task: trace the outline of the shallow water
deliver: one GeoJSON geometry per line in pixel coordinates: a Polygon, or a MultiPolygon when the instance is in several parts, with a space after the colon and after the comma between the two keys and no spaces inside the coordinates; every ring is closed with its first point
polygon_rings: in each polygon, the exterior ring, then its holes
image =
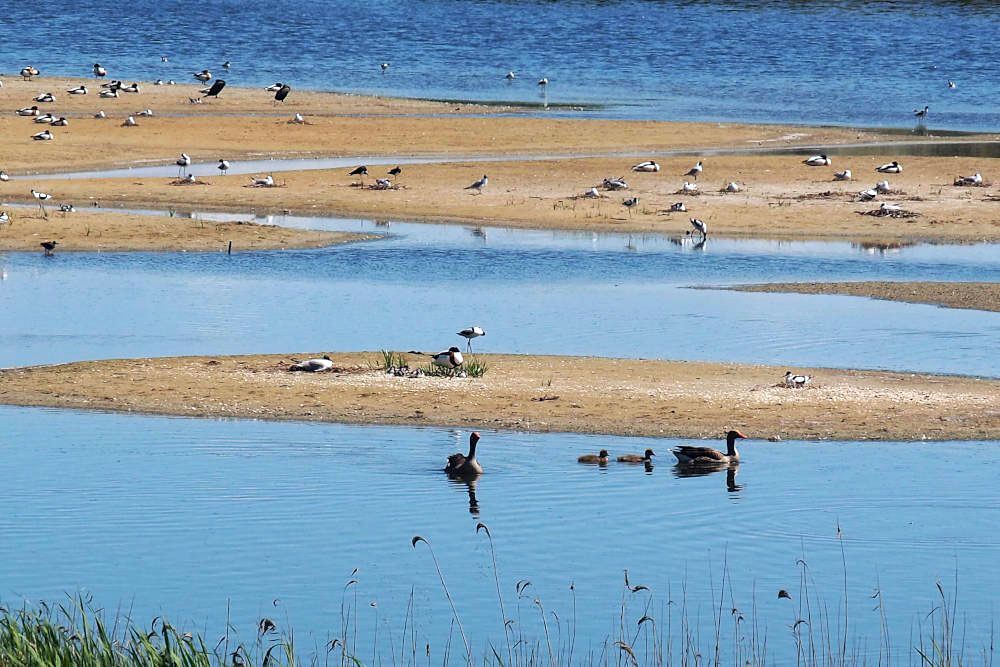
{"type": "MultiPolygon", "coordinates": [[[[386,233],[386,239],[324,249],[243,253],[63,253],[47,258],[38,253],[0,254],[0,288],[0,364],[4,366],[95,358],[338,350],[435,350],[456,343],[452,333],[475,321],[489,331],[475,348],[487,352],[591,355],[876,368],[1000,376],[1000,318],[999,314],[842,297],[745,293],[690,289],[686,286],[791,280],[1000,280],[1000,257],[995,246],[919,246],[882,251],[847,244],[711,239],[703,246],[665,236],[545,232],[288,216],[260,219],[285,225],[386,233]]],[[[230,214],[204,214],[205,219],[233,219],[230,214]]]]}
{"type": "Polygon", "coordinates": [[[397,651],[411,585],[421,653],[426,640],[440,660],[450,616],[425,545],[409,546],[414,534],[430,539],[476,651],[488,654],[487,639],[503,645],[487,541],[474,528],[482,520],[494,536],[509,617],[516,610],[515,581],[531,580],[518,630],[541,640],[535,597],[567,623],[572,616],[569,585],[576,586],[578,651],[597,645],[616,623],[625,568],[631,580],[652,590],[630,596],[630,628],[652,594],[651,614],[663,625],[666,599],[680,600],[686,583],[691,617],[708,624],[727,562],[735,604],[749,616],[753,597],[776,664],[785,664],[793,645],[787,629],[794,607],[775,596],[780,587],[799,597],[796,559],[805,558],[814,583],[836,619],[843,583],[838,525],[842,531],[852,615],[858,635],[870,638],[868,650],[877,648],[877,618],[869,595],[878,586],[885,593],[893,643],[907,644],[911,626],[933,607],[936,580],[951,588],[955,571],[970,642],[976,646],[985,637],[1000,587],[989,573],[1000,553],[994,529],[1000,517],[993,472],[1000,459],[997,443],[748,443],[742,448],[744,463],[732,481],[723,473],[679,479],[668,462],[672,441],[553,434],[485,433],[480,454],[488,471],[476,484],[472,508],[467,485],[448,481],[438,469],[447,454],[464,445],[467,434],[445,430],[161,418],[0,407],[0,474],[17,511],[0,515],[5,555],[0,594],[7,605],[84,590],[110,610],[120,603],[142,622],[165,612],[177,626],[206,630],[210,643],[223,631],[228,603],[235,627],[249,640],[261,616],[292,624],[298,645],[310,650],[338,633],[344,583],[355,577],[361,623],[361,654],[370,657],[375,610],[386,621],[379,650],[386,652],[391,631],[397,651]],[[652,472],[620,464],[601,469],[575,464],[575,455],[605,447],[617,454],[649,446],[662,455],[652,472]]]}

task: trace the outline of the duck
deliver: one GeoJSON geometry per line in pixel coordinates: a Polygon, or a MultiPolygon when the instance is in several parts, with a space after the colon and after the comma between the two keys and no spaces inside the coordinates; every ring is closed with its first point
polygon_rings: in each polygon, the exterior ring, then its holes
{"type": "Polygon", "coordinates": [[[52,93],[46,92],[40,94],[33,98],[34,101],[42,103],[51,103],[55,102],[55,97],[52,93]]]}
{"type": "Polygon", "coordinates": [[[230,163],[224,159],[220,159],[217,168],[224,176],[230,168],[230,163]]]}
{"type": "Polygon", "coordinates": [[[654,173],[660,171],[660,165],[653,161],[644,161],[631,167],[632,172],[654,173]]]}
{"type": "Polygon", "coordinates": [[[208,69],[204,69],[200,72],[194,73],[192,76],[201,82],[204,83],[212,79],[212,74],[208,69]]]}
{"type": "Polygon", "coordinates": [[[674,448],[672,452],[677,459],[678,465],[716,465],[726,463],[739,463],[739,454],[735,445],[736,439],[747,439],[746,435],[737,430],[730,430],[726,436],[727,449],[725,453],[713,448],[707,447],[685,445],[674,448]]]}
{"type": "Polygon", "coordinates": [[[903,169],[901,164],[897,161],[892,161],[892,162],[883,164],[875,168],[875,171],[881,173],[890,173],[897,174],[902,173],[903,169]]]}
{"type": "Polygon", "coordinates": [[[483,469],[476,457],[476,452],[477,444],[481,438],[479,432],[471,432],[469,440],[469,450],[468,455],[457,453],[450,455],[444,470],[449,476],[460,477],[474,477],[483,473],[483,469]]]}
{"type": "Polygon", "coordinates": [[[956,178],[955,185],[971,185],[975,186],[982,185],[983,179],[980,172],[977,172],[971,176],[960,176],[956,178]]]}
{"type": "Polygon", "coordinates": [[[675,202],[670,206],[669,211],[672,212],[687,212],[686,206],[684,202],[675,202]]]}
{"type": "Polygon", "coordinates": [[[45,113],[45,114],[38,116],[34,120],[34,122],[40,124],[47,124],[51,122],[57,118],[49,113],[45,113]]]}
{"type": "Polygon", "coordinates": [[[20,74],[24,80],[30,80],[34,76],[38,76],[40,71],[32,66],[26,66],[20,70],[20,74]]]}
{"type": "Polygon", "coordinates": [[[107,73],[106,69],[98,63],[93,64],[93,75],[97,77],[106,77],[107,73]]]}
{"type": "Polygon", "coordinates": [[[655,452],[651,449],[646,449],[643,455],[635,454],[630,454],[620,455],[617,457],[617,461],[623,463],[651,463],[652,459],[655,455],[655,452]]]}
{"type": "Polygon", "coordinates": [[[123,123],[122,122],[122,127],[135,127],[139,125],[133,115],[129,115],[123,123]]]}
{"type": "Polygon", "coordinates": [[[810,166],[828,166],[832,164],[832,160],[825,154],[818,154],[803,160],[803,164],[810,166]]]}
{"type": "Polygon", "coordinates": [[[63,213],[72,213],[76,212],[75,205],[68,203],[64,203],[66,204],[61,204],[59,210],[63,213]]]}
{"type": "Polygon", "coordinates": [[[785,385],[789,387],[802,388],[806,386],[811,380],[811,376],[807,375],[797,375],[790,371],[786,371],[784,378],[785,385]]]}
{"type": "Polygon", "coordinates": [[[121,88],[122,91],[128,93],[141,93],[140,88],[137,82],[134,82],[129,85],[121,88]]]}
{"type": "Polygon", "coordinates": [[[35,116],[39,115],[39,109],[36,105],[32,106],[19,109],[18,108],[17,115],[26,117],[35,116]]]}
{"type": "Polygon", "coordinates": [[[879,208],[879,212],[884,215],[890,215],[894,213],[901,213],[904,209],[898,204],[894,203],[890,203],[882,202],[879,208]]]}
{"type": "Polygon", "coordinates": [[[85,85],[81,85],[73,89],[69,89],[65,92],[72,95],[86,95],[89,91],[85,85]]]}
{"type": "Polygon", "coordinates": [[[276,82],[269,86],[264,88],[265,91],[270,92],[276,92],[284,86],[284,82],[276,82]]]}
{"type": "Polygon", "coordinates": [[[688,171],[682,176],[689,177],[693,177],[696,181],[698,177],[703,171],[703,165],[702,161],[698,161],[695,166],[688,171]]]}
{"type": "Polygon", "coordinates": [[[64,117],[58,117],[51,121],[50,124],[51,126],[64,127],[68,126],[68,120],[64,117]]]}
{"type": "Polygon", "coordinates": [[[627,183],[623,178],[619,177],[620,178],[605,178],[603,181],[603,187],[607,190],[613,191],[626,190],[630,188],[627,183]]]}
{"type": "Polygon", "coordinates": [[[508,81],[513,81],[516,77],[516,73],[513,71],[507,71],[509,72],[505,75],[505,79],[508,81]]]}
{"type": "Polygon", "coordinates": [[[150,117],[154,116],[154,112],[151,109],[147,108],[137,113],[136,115],[142,117],[150,117]]]}
{"type": "Polygon", "coordinates": [[[846,169],[840,172],[836,172],[834,175],[834,181],[848,181],[852,180],[852,173],[850,169],[846,169]]]}
{"type": "Polygon", "coordinates": [[[587,454],[579,456],[577,460],[578,463],[591,464],[606,465],[609,461],[610,456],[608,451],[606,449],[602,449],[598,454],[587,454]]]}
{"type": "Polygon", "coordinates": [[[321,372],[333,370],[333,362],[327,354],[322,357],[310,359],[294,363],[289,368],[290,371],[299,372],[321,372]]]}
{"type": "Polygon", "coordinates": [[[38,141],[51,141],[54,137],[53,133],[47,129],[43,131],[32,135],[31,139],[38,141]]]}
{"type": "Polygon", "coordinates": [[[698,187],[697,184],[692,183],[685,181],[681,188],[681,192],[688,193],[694,193],[698,191],[698,187]]]}
{"type": "Polygon", "coordinates": [[[104,99],[117,98],[120,96],[118,89],[116,88],[112,89],[103,90],[99,93],[99,97],[104,99]]]}
{"type": "Polygon", "coordinates": [[[438,353],[432,356],[432,363],[437,366],[452,369],[456,368],[464,363],[464,358],[459,348],[453,346],[446,350],[438,353]]]}
{"type": "Polygon", "coordinates": [[[380,64],[380,70],[384,73],[390,68],[391,64],[388,62],[384,62],[380,64]]]}
{"type": "Polygon", "coordinates": [[[581,196],[584,198],[590,198],[594,199],[602,197],[600,193],[596,187],[592,187],[585,191],[581,196]]]}

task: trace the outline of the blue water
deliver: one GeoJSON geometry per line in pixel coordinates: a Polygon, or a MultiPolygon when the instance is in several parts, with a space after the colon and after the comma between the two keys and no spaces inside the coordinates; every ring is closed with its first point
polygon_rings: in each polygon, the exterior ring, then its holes
{"type": "Polygon", "coordinates": [[[145,79],[168,78],[191,81],[190,73],[208,67],[234,85],[265,85],[281,79],[296,87],[427,97],[607,105],[597,115],[667,119],[816,123],[911,127],[913,108],[931,106],[930,128],[1000,130],[1000,74],[991,64],[1000,60],[1000,7],[991,2],[732,2],[710,1],[656,2],[650,0],[525,2],[431,0],[410,2],[355,3],[344,0],[308,4],[308,11],[292,0],[172,0],[167,7],[151,0],[133,0],[125,13],[120,4],[81,0],[68,7],[41,13],[32,3],[7,3],[0,17],[0,29],[19,38],[5,41],[0,69],[12,74],[30,62],[47,74],[89,75],[92,63],[100,61],[114,77],[145,79]],[[545,75],[550,81],[545,99],[534,82],[545,75]],[[503,79],[509,69],[520,75],[511,85],[503,79]],[[234,63],[229,73],[219,66],[227,59],[234,63]],[[947,89],[947,80],[957,81],[956,90],[947,89]],[[383,75],[380,62],[392,63],[383,75]]]}

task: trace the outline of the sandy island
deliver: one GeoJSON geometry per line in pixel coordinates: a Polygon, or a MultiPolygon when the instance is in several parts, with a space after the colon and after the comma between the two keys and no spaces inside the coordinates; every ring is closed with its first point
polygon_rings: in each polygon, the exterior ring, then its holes
{"type": "Polygon", "coordinates": [[[913,282],[865,281],[860,282],[812,283],[775,283],[734,286],[723,288],[736,291],[858,296],[884,300],[935,305],[946,307],[1000,312],[1000,284],[984,282],[913,282]]]}
{"type": "MultiPolygon", "coordinates": [[[[726,428],[739,427],[755,438],[912,440],[1000,439],[1000,381],[961,377],[828,369],[795,369],[815,376],[814,384],[802,390],[779,387],[785,368],[765,366],[550,356],[480,355],[490,368],[483,378],[402,378],[371,368],[379,353],[332,354],[336,372],[313,374],[288,372],[291,361],[319,355],[315,353],[299,355],[159,358],[86,362],[0,371],[0,403],[207,417],[230,417],[385,424],[428,425],[649,436],[717,438],[726,428]]],[[[411,353],[409,361],[415,367],[420,359],[411,353]]]]}
{"type": "Polygon", "coordinates": [[[231,240],[233,252],[298,248],[316,248],[375,238],[375,235],[288,228],[251,222],[217,222],[196,220],[189,218],[85,211],[66,213],[50,210],[46,219],[39,209],[9,208],[10,223],[0,225],[0,250],[39,251],[41,241],[58,240],[57,252],[78,251],[227,251],[231,240]]]}

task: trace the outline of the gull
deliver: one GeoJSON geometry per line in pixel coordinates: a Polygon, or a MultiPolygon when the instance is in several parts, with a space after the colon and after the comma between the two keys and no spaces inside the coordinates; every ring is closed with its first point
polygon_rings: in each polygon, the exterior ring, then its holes
{"type": "Polygon", "coordinates": [[[95,119],[102,119],[106,118],[106,114],[103,110],[99,110],[94,116],[95,119]]]}
{"type": "Polygon", "coordinates": [[[128,93],[141,93],[140,88],[137,82],[134,82],[129,85],[121,88],[122,91],[128,93]]]}
{"type": "Polygon", "coordinates": [[[212,73],[207,69],[205,69],[200,72],[194,73],[192,76],[203,83],[204,83],[212,79],[212,73]]]}
{"type": "Polygon", "coordinates": [[[880,194],[886,194],[890,192],[890,185],[888,180],[883,180],[876,183],[873,189],[880,194]]]}
{"type": "Polygon", "coordinates": [[[483,189],[488,185],[488,178],[485,173],[482,178],[476,181],[470,185],[465,187],[464,189],[469,189],[476,190],[476,194],[482,194],[483,189]]]}
{"type": "Polygon", "coordinates": [[[472,340],[478,337],[485,336],[486,334],[485,330],[478,326],[470,326],[456,333],[458,335],[467,339],[468,346],[468,350],[471,354],[472,348],[472,340]]]}
{"type": "Polygon", "coordinates": [[[66,91],[68,94],[75,95],[84,95],[88,94],[88,90],[85,85],[81,85],[77,87],[66,91]]]}
{"type": "Polygon", "coordinates": [[[697,218],[690,218],[689,222],[695,231],[699,232],[703,238],[707,237],[707,224],[703,221],[697,218]]]}
{"type": "Polygon", "coordinates": [[[742,187],[738,183],[734,182],[729,182],[725,188],[725,191],[729,193],[736,193],[741,191],[742,187]]]}
{"type": "Polygon", "coordinates": [[[902,172],[903,170],[902,166],[897,161],[893,161],[890,163],[883,164],[875,168],[875,171],[881,173],[892,173],[897,174],[902,172]]]}
{"type": "Polygon", "coordinates": [[[283,103],[291,91],[291,87],[286,84],[281,87],[274,95],[274,101],[277,103],[283,103]]]}
{"type": "Polygon", "coordinates": [[[388,169],[387,174],[391,176],[399,176],[402,172],[402,168],[398,165],[389,170],[388,169]]]}
{"type": "Polygon", "coordinates": [[[955,185],[973,185],[975,186],[982,185],[983,179],[980,172],[977,172],[971,176],[959,176],[955,181],[955,185]]]}
{"type": "Polygon", "coordinates": [[[59,127],[64,127],[68,126],[68,120],[64,117],[60,117],[51,121],[49,125],[59,127]]]}
{"type": "Polygon", "coordinates": [[[155,114],[154,113],[151,109],[147,108],[135,114],[136,115],[140,117],[151,117],[155,114]]]}
{"type": "Polygon", "coordinates": [[[385,73],[390,67],[390,63],[386,62],[384,62],[380,64],[381,73],[385,73]]]}
{"type": "Polygon", "coordinates": [[[811,380],[811,376],[805,375],[797,375],[792,373],[792,371],[786,371],[784,382],[786,386],[796,388],[804,388],[811,380]]]}
{"type": "Polygon", "coordinates": [[[107,99],[112,98],[117,98],[120,96],[117,88],[113,89],[103,90],[99,93],[99,97],[107,99]]]}
{"type": "Polygon", "coordinates": [[[8,182],[10,181],[10,177],[8,173],[4,170],[0,170],[0,182],[8,182]]]}
{"type": "Polygon", "coordinates": [[[627,182],[621,177],[617,178],[605,178],[603,181],[603,187],[608,190],[614,191],[625,190],[629,189],[627,182]]]}
{"type": "Polygon", "coordinates": [[[294,124],[307,124],[307,123],[303,116],[299,113],[295,113],[291,120],[288,121],[289,123],[294,124]]]}
{"type": "Polygon", "coordinates": [[[630,169],[635,172],[655,173],[660,171],[660,166],[654,161],[646,161],[635,165],[630,169]]]}
{"type": "Polygon", "coordinates": [[[432,356],[432,363],[437,366],[452,369],[462,365],[464,361],[463,355],[458,347],[451,346],[448,350],[440,352],[432,356]]]}
{"type": "Polygon", "coordinates": [[[685,181],[681,189],[682,192],[689,193],[697,192],[698,188],[696,184],[685,181]]]}
{"type": "Polygon", "coordinates": [[[832,160],[825,154],[821,154],[810,157],[802,162],[809,166],[828,166],[832,164],[832,160]]]}
{"type": "Polygon", "coordinates": [[[227,173],[230,167],[230,163],[224,159],[220,159],[218,164],[217,169],[221,171],[224,176],[227,173]]]}
{"type": "Polygon", "coordinates": [[[687,210],[686,206],[684,202],[676,202],[670,206],[669,211],[672,212],[686,212],[687,210]]]}
{"type": "Polygon", "coordinates": [[[54,135],[47,129],[43,131],[36,134],[32,135],[31,139],[38,141],[48,141],[53,139],[54,135]]]}
{"type": "Polygon", "coordinates": [[[134,116],[130,114],[122,124],[122,127],[136,127],[138,124],[134,116]]]}
{"type": "Polygon", "coordinates": [[[513,81],[516,77],[516,75],[514,71],[507,71],[509,72],[505,75],[505,79],[508,81],[513,81]]]}
{"type": "Polygon", "coordinates": [[[542,86],[547,86],[549,82],[547,78],[543,76],[537,83],[537,85],[542,86]]]}
{"type": "Polygon", "coordinates": [[[310,359],[294,363],[289,369],[291,371],[314,372],[323,372],[333,370],[333,363],[327,354],[320,358],[310,359]]]}
{"type": "Polygon", "coordinates": [[[852,173],[850,169],[846,169],[843,171],[834,173],[834,181],[848,181],[852,180],[852,173]]]}
{"type": "Polygon", "coordinates": [[[39,244],[43,248],[45,256],[52,256],[54,253],[55,246],[58,245],[58,241],[46,241],[39,244]]]}
{"type": "Polygon", "coordinates": [[[251,177],[253,187],[275,187],[275,182],[272,175],[268,174],[266,177],[262,178],[251,177]]]}
{"type": "Polygon", "coordinates": [[[53,121],[56,117],[49,113],[44,114],[34,118],[33,122],[41,124],[47,124],[53,121]]]}
{"type": "Polygon", "coordinates": [[[285,85],[281,82],[277,82],[263,89],[266,91],[269,92],[276,92],[281,89],[285,85]]]}
{"type": "Polygon", "coordinates": [[[696,181],[698,177],[703,171],[703,165],[702,161],[698,161],[694,167],[693,167],[683,175],[686,176],[693,177],[696,181]]]}
{"type": "Polygon", "coordinates": [[[880,204],[879,211],[884,214],[889,214],[893,213],[902,212],[903,208],[899,204],[893,203],[886,203],[884,202],[880,204]]]}
{"type": "Polygon", "coordinates": [[[35,102],[46,103],[51,103],[55,102],[55,98],[53,94],[49,92],[44,92],[33,98],[35,102]]]}
{"type": "Polygon", "coordinates": [[[182,176],[186,170],[192,163],[192,161],[189,155],[185,153],[181,153],[180,158],[176,160],[175,164],[179,167],[178,175],[182,176]]]}
{"type": "Polygon", "coordinates": [[[871,189],[867,189],[862,191],[858,193],[859,200],[864,201],[870,201],[876,198],[878,194],[877,190],[871,189]]]}
{"type": "Polygon", "coordinates": [[[16,113],[20,116],[35,116],[39,115],[39,109],[36,104],[35,106],[27,107],[19,109],[16,113]]]}
{"type": "Polygon", "coordinates": [[[929,110],[929,106],[925,106],[922,110],[918,109],[913,109],[914,116],[919,119],[924,119],[927,115],[929,110]]]}

